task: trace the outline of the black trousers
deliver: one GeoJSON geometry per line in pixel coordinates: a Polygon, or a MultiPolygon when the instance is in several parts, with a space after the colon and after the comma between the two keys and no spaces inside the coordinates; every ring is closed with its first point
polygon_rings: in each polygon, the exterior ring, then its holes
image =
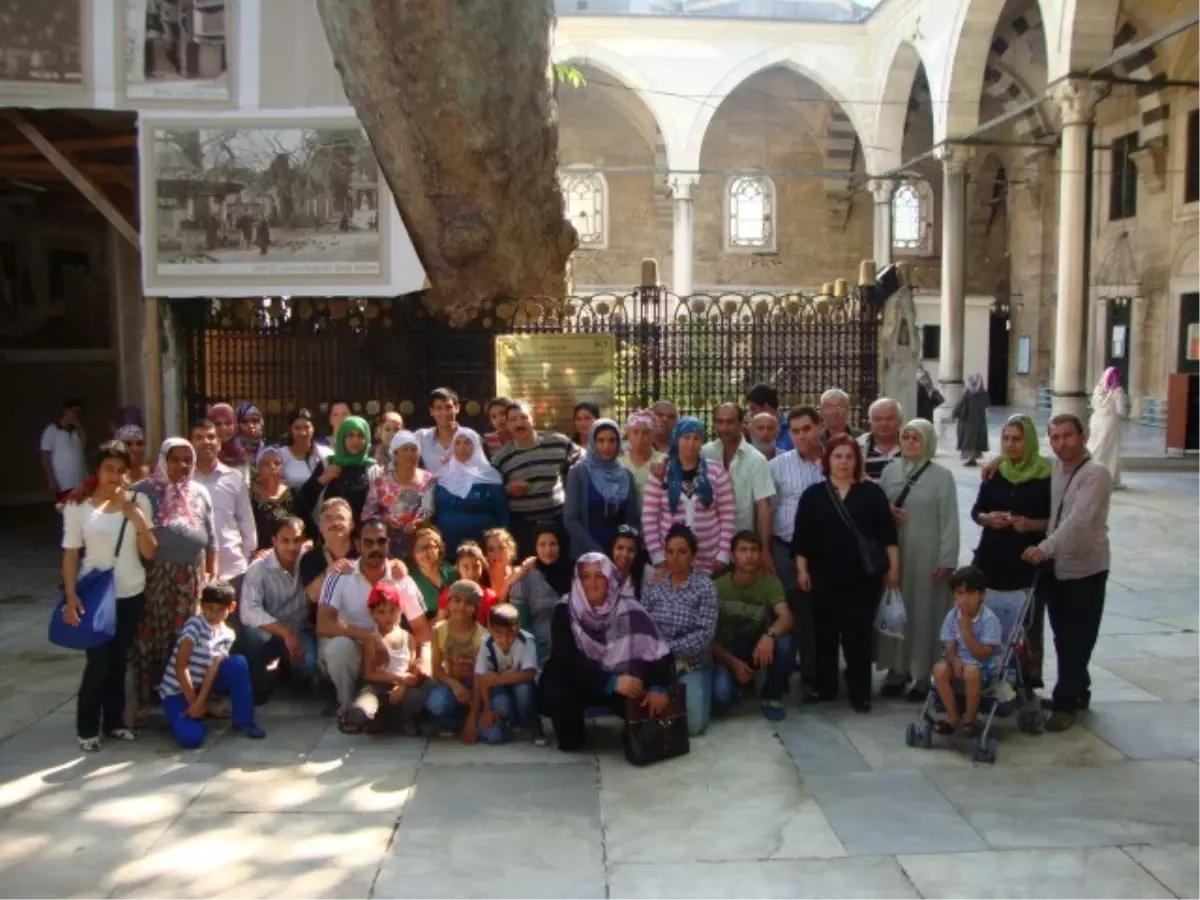
{"type": "Polygon", "coordinates": [[[871,694],[871,677],[873,657],[873,633],[874,619],[882,591],[881,581],[871,580],[849,586],[827,587],[815,584],[811,596],[813,612],[816,662],[815,687],[822,700],[835,700],[838,694],[839,674],[839,644],[845,657],[848,695],[852,704],[869,702],[871,694]]]}
{"type": "Polygon", "coordinates": [[[1043,592],[1057,655],[1058,675],[1052,698],[1055,710],[1072,713],[1090,701],[1090,678],[1088,667],[1099,631],[1107,585],[1108,570],[1082,578],[1074,579],[1059,579],[1047,572],[1042,573],[1038,591],[1043,592]]]}
{"type": "Polygon", "coordinates": [[[97,737],[100,733],[102,722],[105,732],[125,727],[125,676],[129,651],[132,646],[145,602],[144,593],[126,598],[118,598],[116,630],[113,639],[86,652],[86,661],[77,701],[77,736],[82,739],[97,737]]]}
{"type": "Polygon", "coordinates": [[[551,719],[558,746],[561,751],[568,752],[581,749],[585,743],[586,733],[585,711],[594,707],[606,707],[624,718],[626,698],[618,694],[606,694],[596,686],[583,684],[572,679],[565,673],[550,671],[543,675],[539,684],[539,701],[540,711],[551,719]]]}
{"type": "Polygon", "coordinates": [[[772,556],[777,574],[785,588],[785,597],[794,619],[794,632],[799,656],[802,682],[809,687],[816,684],[816,645],[812,595],[799,590],[795,585],[796,575],[795,558],[790,545],[777,537],[772,543],[772,556]]]}

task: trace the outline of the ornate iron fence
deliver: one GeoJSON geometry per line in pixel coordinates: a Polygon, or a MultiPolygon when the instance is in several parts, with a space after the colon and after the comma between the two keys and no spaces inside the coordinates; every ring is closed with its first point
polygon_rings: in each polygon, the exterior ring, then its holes
{"type": "Polygon", "coordinates": [[[816,298],[795,294],[710,294],[682,297],[651,287],[630,292],[488,304],[479,319],[467,328],[452,328],[427,314],[418,297],[361,300],[284,298],[176,301],[175,310],[185,357],[184,390],[189,414],[195,416],[216,400],[251,400],[263,411],[268,435],[283,434],[288,411],[301,405],[321,414],[332,399],[346,400],[355,412],[373,418],[385,410],[398,410],[414,428],[429,423],[426,396],[437,385],[451,386],[461,394],[465,421],[484,429],[483,407],[495,391],[494,336],[506,333],[605,333],[614,335],[614,414],[621,418],[658,398],[675,400],[683,412],[710,421],[712,407],[723,400],[742,399],[748,387],[763,380],[779,388],[784,404],[816,403],[822,391],[837,386],[851,394],[852,420],[861,420],[878,390],[878,318],[866,297],[816,298]]]}

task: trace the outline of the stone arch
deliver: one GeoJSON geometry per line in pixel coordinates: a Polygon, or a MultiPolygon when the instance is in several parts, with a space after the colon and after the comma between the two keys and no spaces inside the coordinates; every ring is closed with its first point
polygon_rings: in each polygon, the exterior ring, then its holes
{"type": "MultiPolygon", "coordinates": [[[[998,24],[989,49],[989,59],[984,71],[983,94],[998,101],[1005,113],[1013,111],[1044,92],[1047,50],[1040,7],[1032,0],[998,24]],[[1029,78],[1022,77],[1018,69],[1017,49],[1024,44],[1034,64],[1040,66],[1041,71],[1031,73],[1029,78]]],[[[1036,141],[1054,133],[1054,128],[1040,105],[1026,110],[1010,123],[1017,141],[1036,141]]],[[[1026,147],[1020,153],[1026,160],[1039,151],[1036,147],[1026,147]]]]}
{"type": "MultiPolygon", "coordinates": [[[[1170,107],[1167,90],[1161,84],[1167,79],[1166,68],[1159,49],[1153,45],[1145,48],[1128,60],[1114,67],[1114,74],[1146,81],[1147,85],[1135,87],[1141,117],[1140,140],[1143,144],[1167,138],[1170,122],[1170,107]]],[[[1141,25],[1128,11],[1122,10],[1113,39],[1113,47],[1117,50],[1149,35],[1154,30],[1141,25]]]]}
{"type": "Polygon", "coordinates": [[[887,71],[879,97],[873,144],[875,166],[873,170],[877,175],[899,168],[904,162],[902,149],[910,104],[918,73],[925,64],[918,47],[906,40],[901,40],[897,46],[887,71]]]}
{"type": "Polygon", "coordinates": [[[1065,0],[1058,4],[1048,4],[1043,0],[1038,1],[1045,6],[1058,6],[1043,11],[1046,28],[1047,57],[1047,79],[1050,84],[1073,73],[1082,72],[1109,56],[1113,46],[1113,36],[1116,29],[1118,12],[1122,4],[1121,0],[1065,0]]]}

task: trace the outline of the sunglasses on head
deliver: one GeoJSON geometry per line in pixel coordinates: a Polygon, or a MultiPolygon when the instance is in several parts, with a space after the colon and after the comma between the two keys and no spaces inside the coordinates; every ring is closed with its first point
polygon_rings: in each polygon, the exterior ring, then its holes
{"type": "Polygon", "coordinates": [[[631,525],[625,524],[617,526],[616,535],[619,537],[631,538],[639,541],[641,536],[639,529],[631,525]]]}

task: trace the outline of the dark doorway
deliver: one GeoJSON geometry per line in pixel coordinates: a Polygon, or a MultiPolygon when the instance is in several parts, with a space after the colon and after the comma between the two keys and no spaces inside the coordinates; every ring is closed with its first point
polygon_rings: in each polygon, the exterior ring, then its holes
{"type": "Polygon", "coordinates": [[[1009,343],[1011,321],[1007,314],[994,312],[990,314],[989,329],[989,348],[987,386],[991,406],[1007,406],[1008,402],[1009,343]]]}
{"type": "Polygon", "coordinates": [[[1181,295],[1180,310],[1179,343],[1177,350],[1177,372],[1193,374],[1200,372],[1200,293],[1193,292],[1181,295]]]}
{"type": "Polygon", "coordinates": [[[1127,298],[1117,298],[1109,301],[1109,318],[1107,334],[1106,367],[1113,367],[1118,370],[1122,383],[1128,391],[1129,379],[1129,358],[1133,337],[1131,333],[1131,301],[1127,298]]]}

